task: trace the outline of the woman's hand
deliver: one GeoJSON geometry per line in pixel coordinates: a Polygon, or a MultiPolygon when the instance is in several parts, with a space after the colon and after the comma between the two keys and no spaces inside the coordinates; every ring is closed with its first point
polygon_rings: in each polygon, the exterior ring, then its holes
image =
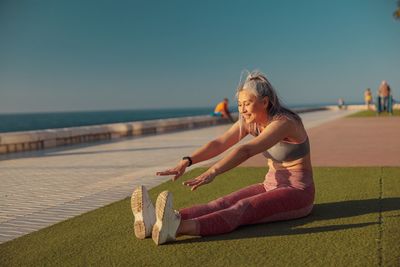
{"type": "Polygon", "coordinates": [[[165,170],[166,171],[157,172],[156,175],[161,176],[173,175],[175,176],[171,179],[174,181],[184,174],[187,167],[188,167],[189,163],[187,160],[181,160],[177,166],[173,168],[165,170]]]}
{"type": "Polygon", "coordinates": [[[183,183],[185,185],[190,186],[192,191],[196,189],[200,186],[212,182],[217,175],[215,171],[212,169],[210,169],[208,170],[199,176],[191,180],[189,180],[183,183]]]}

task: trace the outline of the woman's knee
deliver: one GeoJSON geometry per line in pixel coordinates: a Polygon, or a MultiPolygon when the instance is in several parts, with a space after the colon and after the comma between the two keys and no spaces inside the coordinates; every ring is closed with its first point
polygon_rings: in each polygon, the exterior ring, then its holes
{"type": "Polygon", "coordinates": [[[227,197],[221,197],[208,203],[208,207],[209,206],[214,208],[225,209],[232,205],[232,203],[225,198],[227,197]]]}

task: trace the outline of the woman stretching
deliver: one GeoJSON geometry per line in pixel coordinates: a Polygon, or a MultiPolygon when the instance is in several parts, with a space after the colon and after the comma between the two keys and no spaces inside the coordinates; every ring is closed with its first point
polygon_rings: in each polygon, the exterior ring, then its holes
{"type": "Polygon", "coordinates": [[[265,177],[264,182],[252,185],[205,204],[193,206],[176,211],[173,209],[172,196],[167,190],[159,194],[154,208],[145,188],[141,186],[133,192],[131,200],[132,208],[135,218],[134,228],[136,236],[141,239],[151,235],[157,245],[173,240],[180,235],[207,236],[231,232],[239,226],[244,225],[299,218],[307,215],[312,211],[315,192],[311,166],[309,142],[307,134],[299,116],[290,110],[282,106],[273,87],[265,76],[258,72],[251,72],[239,86],[236,94],[238,103],[239,119],[229,130],[219,137],[203,146],[190,155],[183,158],[176,167],[156,173],[159,175],[174,175],[173,180],[177,179],[184,174],[186,168],[196,163],[210,159],[220,154],[237,143],[248,134],[255,137],[247,143],[237,146],[226,156],[220,160],[199,176],[183,183],[193,190],[212,181],[219,175],[237,166],[249,158],[259,153],[263,153],[268,159],[269,170],[265,177]]]}

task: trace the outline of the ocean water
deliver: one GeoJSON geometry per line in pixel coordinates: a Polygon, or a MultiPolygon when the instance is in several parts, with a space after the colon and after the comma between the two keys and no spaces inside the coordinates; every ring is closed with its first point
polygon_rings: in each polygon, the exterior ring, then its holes
{"type": "MultiPolygon", "coordinates": [[[[211,114],[213,110],[213,107],[206,107],[202,108],[186,108],[164,109],[130,110],[106,111],[65,112],[43,113],[26,113],[4,114],[0,114],[0,132],[11,132],[60,128],[82,126],[96,125],[112,123],[125,122],[160,119],[184,117],[188,116],[207,115],[211,114]]],[[[313,104],[311,105],[304,105],[288,106],[291,108],[315,107],[324,105],[326,104],[313,104]]]]}
{"type": "Polygon", "coordinates": [[[73,112],[36,113],[0,114],[0,132],[10,132],[34,130],[60,128],[80,126],[98,125],[102,124],[148,120],[172,118],[191,116],[204,115],[212,114],[213,108],[180,108],[178,109],[162,109],[140,110],[97,111],[73,112]]]}

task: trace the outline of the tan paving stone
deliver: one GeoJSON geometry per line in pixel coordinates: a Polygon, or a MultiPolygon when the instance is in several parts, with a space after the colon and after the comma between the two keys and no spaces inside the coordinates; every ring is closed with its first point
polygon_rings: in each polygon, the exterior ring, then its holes
{"type": "MultiPolygon", "coordinates": [[[[306,130],[308,131],[311,149],[311,158],[313,166],[400,166],[400,117],[381,117],[369,118],[340,118],[306,130]]],[[[266,161],[263,155],[256,155],[241,165],[244,166],[266,166],[266,161]]]]}
{"type": "Polygon", "coordinates": [[[312,155],[312,161],[314,166],[400,166],[400,117],[377,117],[375,118],[343,118],[320,126],[312,129],[309,132],[312,155]]]}

